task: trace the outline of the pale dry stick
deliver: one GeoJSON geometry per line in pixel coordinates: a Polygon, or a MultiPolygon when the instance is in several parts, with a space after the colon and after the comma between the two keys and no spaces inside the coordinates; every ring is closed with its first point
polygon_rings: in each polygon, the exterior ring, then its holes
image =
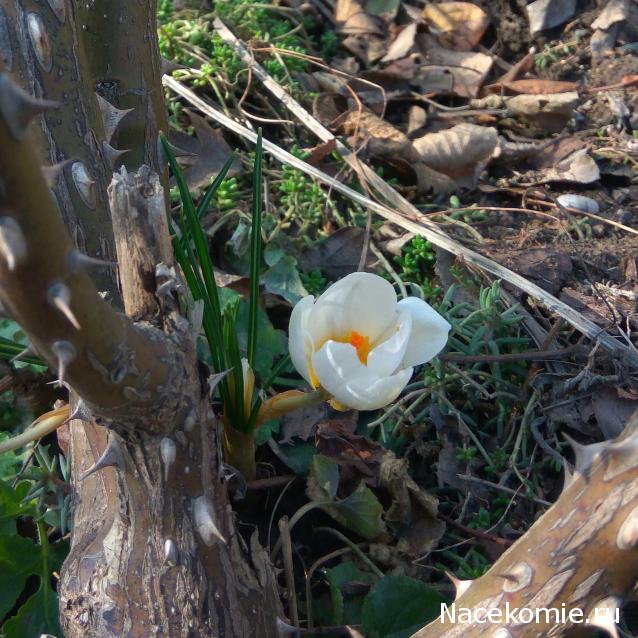
{"type": "MultiPolygon", "coordinates": [[[[424,236],[427,240],[500,279],[505,280],[544,304],[547,310],[560,316],[591,340],[598,340],[605,349],[623,359],[634,368],[638,370],[638,354],[630,349],[565,303],[515,272],[464,246],[443,233],[437,226],[424,219],[419,219],[419,211],[380,178],[365,164],[359,163],[374,187],[404,213],[398,212],[363,195],[336,180],[329,175],[299,159],[271,142],[263,140],[263,150],[281,161],[302,171],[384,218],[416,234],[424,236]]],[[[162,80],[166,86],[209,117],[238,135],[255,143],[257,139],[257,134],[220,112],[190,90],[171,77],[165,75],[162,80]]],[[[332,134],[326,131],[332,140],[332,134]]],[[[313,123],[320,124],[312,118],[313,123]]]]}
{"type": "Polygon", "coordinates": [[[292,623],[297,629],[299,626],[299,619],[297,605],[297,601],[292,554],[292,544],[288,522],[288,517],[284,515],[279,521],[280,538],[282,539],[282,551],[287,591],[287,595],[292,623]]]}

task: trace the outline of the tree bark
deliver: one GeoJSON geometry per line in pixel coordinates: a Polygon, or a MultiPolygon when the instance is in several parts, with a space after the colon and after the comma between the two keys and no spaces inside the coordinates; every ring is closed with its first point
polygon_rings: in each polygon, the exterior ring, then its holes
{"type": "MultiPolygon", "coordinates": [[[[59,587],[61,622],[67,637],[173,636],[262,637],[277,635],[277,618],[282,613],[272,569],[255,535],[247,543],[237,534],[220,471],[220,455],[215,418],[196,357],[189,321],[180,315],[170,272],[170,241],[161,222],[149,233],[149,212],[157,222],[165,196],[166,170],[158,148],[158,132],[167,126],[159,75],[154,2],[75,3],[70,0],[0,0],[0,215],[0,298],[24,329],[34,346],[76,396],[77,418],[72,421],[70,449],[75,508],[71,550],[63,568],[59,587]],[[113,232],[106,188],[120,159],[112,142],[131,145],[125,165],[133,172],[114,181],[113,200],[120,216],[118,247],[122,298],[134,321],[118,313],[101,298],[86,269],[93,265],[76,250],[84,247],[89,257],[113,257],[113,232]],[[74,158],[46,182],[39,168],[44,155],[52,161],[74,158]],[[21,94],[3,71],[9,66],[27,93],[21,94]],[[57,101],[57,109],[32,97],[57,101]],[[64,233],[63,220],[74,241],[64,233]]],[[[117,302],[118,288],[109,286],[117,302]]]]}

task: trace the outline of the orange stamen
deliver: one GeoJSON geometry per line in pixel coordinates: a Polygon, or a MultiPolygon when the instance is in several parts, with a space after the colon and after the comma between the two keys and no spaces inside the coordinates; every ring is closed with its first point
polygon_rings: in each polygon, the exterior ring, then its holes
{"type": "Polygon", "coordinates": [[[348,342],[355,347],[359,360],[365,365],[367,365],[367,358],[372,348],[371,346],[369,337],[362,335],[355,331],[351,331],[348,342]]]}

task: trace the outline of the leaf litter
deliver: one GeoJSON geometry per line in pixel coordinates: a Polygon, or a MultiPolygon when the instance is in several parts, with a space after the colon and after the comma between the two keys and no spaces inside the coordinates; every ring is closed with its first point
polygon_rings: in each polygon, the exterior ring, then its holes
{"type": "MultiPolygon", "coordinates": [[[[303,11],[323,17],[312,33],[314,40],[332,32],[333,48],[307,51],[318,59],[280,74],[267,57],[272,45],[254,42],[254,55],[287,91],[293,91],[302,105],[421,212],[456,239],[523,275],[621,339],[632,340],[638,321],[638,240],[623,228],[635,228],[638,210],[635,78],[638,74],[632,4],[621,0],[598,5],[562,0],[538,0],[516,10],[510,2],[407,2],[336,0],[332,12],[324,0],[312,0],[303,11]]],[[[290,306],[305,290],[317,296],[328,283],[362,267],[386,274],[399,290],[437,301],[455,327],[448,349],[431,371],[418,371],[413,386],[397,406],[379,414],[339,414],[325,408],[290,415],[272,427],[260,455],[265,471],[297,477],[274,514],[293,516],[309,499],[318,506],[292,530],[296,550],[310,563],[345,545],[315,537],[317,527],[332,527],[352,539],[369,541],[367,558],[390,573],[411,579],[405,590],[424,580],[450,592],[438,570],[449,569],[462,579],[479,576],[509,541],[515,540],[556,495],[562,481],[556,457],[571,457],[559,434],[564,431],[590,442],[612,437],[638,402],[638,381],[633,372],[601,352],[536,302],[505,284],[496,290],[480,272],[393,223],[379,224],[343,197],[308,180],[295,191],[292,175],[274,164],[266,167],[269,218],[265,238],[280,251],[264,271],[264,301],[274,326],[284,329],[290,306]],[[565,352],[564,356],[535,361],[524,354],[541,350],[565,352]],[[308,218],[294,218],[294,207],[310,200],[308,218]],[[527,414],[532,416],[519,446],[516,435],[527,414]]],[[[362,616],[378,595],[358,574],[375,572],[358,554],[331,561],[330,566],[349,565],[343,574],[311,579],[316,621],[339,618],[373,631],[402,631],[412,626],[381,628],[382,621],[362,616]]],[[[336,144],[321,145],[299,125],[290,127],[291,114],[254,84],[242,87],[252,108],[269,119],[267,136],[288,150],[294,142],[312,164],[367,193],[367,180],[335,158],[336,144]]],[[[244,220],[238,204],[236,216],[213,237],[224,256],[223,270],[246,276],[229,236],[244,220]]],[[[296,382],[292,369],[284,365],[274,384],[296,382]]],[[[239,143],[227,135],[223,154],[239,143]]]]}

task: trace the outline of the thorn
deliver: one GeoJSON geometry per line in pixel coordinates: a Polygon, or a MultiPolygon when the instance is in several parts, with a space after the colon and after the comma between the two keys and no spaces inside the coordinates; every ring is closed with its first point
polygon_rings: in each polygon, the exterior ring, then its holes
{"type": "Polygon", "coordinates": [[[577,475],[579,474],[587,478],[588,475],[594,461],[599,457],[600,453],[607,445],[605,442],[588,445],[581,444],[564,432],[563,436],[573,449],[575,457],[575,465],[574,474],[577,475]]]}
{"type": "Polygon", "coordinates": [[[164,559],[168,564],[173,566],[177,564],[178,556],[178,552],[177,547],[175,543],[172,539],[166,539],[164,543],[164,559]]]}
{"type": "Polygon", "coordinates": [[[455,588],[455,600],[457,600],[468,590],[471,585],[473,581],[471,580],[463,580],[459,579],[453,574],[451,572],[445,571],[446,575],[453,584],[455,588]]]}
{"type": "Polygon", "coordinates": [[[212,506],[204,494],[194,499],[193,504],[194,518],[195,526],[201,538],[207,546],[212,546],[216,538],[225,544],[226,540],[219,530],[214,520],[214,512],[212,506]]]}
{"type": "Polygon", "coordinates": [[[75,420],[79,420],[85,422],[92,422],[92,415],[90,410],[86,404],[82,399],[79,399],[73,411],[69,416],[68,421],[75,420]]]}
{"type": "Polygon", "coordinates": [[[217,387],[222,380],[229,374],[232,369],[230,369],[220,373],[212,374],[208,379],[209,396],[213,396],[217,387]]]}
{"type": "Polygon", "coordinates": [[[563,464],[564,478],[563,491],[571,484],[574,479],[574,475],[571,469],[570,465],[564,457],[563,460],[563,464]]]}
{"type": "MultiPolygon", "coordinates": [[[[23,233],[17,221],[12,217],[0,217],[0,252],[3,256],[7,264],[8,270],[13,271],[19,263],[25,259],[27,254],[27,244],[23,233]]],[[[0,93],[2,88],[0,84],[0,93]]]]}
{"type": "Polygon", "coordinates": [[[63,171],[66,166],[72,163],[73,160],[65,160],[49,166],[42,166],[41,170],[48,187],[52,190],[55,188],[58,179],[60,175],[63,171]]]}
{"type": "Polygon", "coordinates": [[[97,93],[95,93],[101,113],[105,133],[106,141],[110,144],[117,129],[123,118],[134,109],[119,109],[113,105],[97,93]]]}
{"type": "Polygon", "coordinates": [[[617,621],[619,618],[619,610],[622,600],[617,596],[611,596],[595,603],[592,610],[587,618],[587,624],[605,631],[613,638],[621,638],[617,626],[617,621]]]}
{"type": "Polygon", "coordinates": [[[80,325],[70,306],[71,300],[71,291],[67,285],[59,282],[56,282],[51,285],[48,290],[48,297],[49,303],[58,309],[69,321],[73,325],[75,329],[80,330],[80,325]]]}
{"type": "Polygon", "coordinates": [[[86,255],[77,250],[73,249],[68,253],[68,261],[71,274],[75,275],[86,270],[90,267],[115,267],[117,262],[103,260],[86,255]]]}
{"type": "Polygon", "coordinates": [[[90,176],[84,164],[79,161],[75,161],[72,166],[71,169],[72,178],[80,197],[85,205],[91,209],[95,209],[97,198],[95,182],[90,176]]]}
{"type": "Polygon", "coordinates": [[[28,14],[26,19],[28,32],[35,55],[40,66],[46,73],[50,72],[52,68],[52,53],[49,39],[45,24],[41,16],[37,13],[32,12],[28,14]]]}
{"type": "Polygon", "coordinates": [[[285,622],[277,616],[276,624],[279,638],[287,638],[300,635],[300,630],[289,624],[285,622]]]}
{"type": "Polygon", "coordinates": [[[115,148],[107,142],[103,140],[102,146],[103,154],[105,159],[111,170],[114,170],[116,163],[120,160],[122,156],[129,152],[132,149],[117,149],[115,148]]]}
{"type": "Polygon", "coordinates": [[[162,461],[164,472],[164,481],[167,481],[171,465],[174,463],[176,456],[176,446],[174,441],[168,437],[164,437],[160,442],[160,454],[162,461]]]}
{"type": "Polygon", "coordinates": [[[4,74],[0,76],[0,113],[12,136],[19,141],[24,139],[28,126],[33,119],[48,109],[57,108],[59,104],[53,101],[36,99],[17,86],[8,75],[4,74]]]}
{"type": "Polygon", "coordinates": [[[12,358],[10,359],[10,363],[14,363],[27,356],[31,355],[35,355],[36,353],[31,343],[28,344],[26,348],[12,358]]]}
{"type": "Polygon", "coordinates": [[[56,357],[58,366],[59,383],[64,383],[67,369],[70,363],[74,360],[77,355],[76,347],[71,342],[64,340],[57,340],[51,346],[51,350],[56,357]]]}
{"type": "Polygon", "coordinates": [[[174,62],[174,61],[161,57],[161,66],[160,70],[162,75],[172,75],[173,71],[180,69],[188,68],[185,66],[174,62]]]}
{"type": "Polygon", "coordinates": [[[82,474],[80,480],[82,481],[95,472],[108,467],[122,468],[124,464],[119,443],[112,432],[109,435],[107,446],[102,454],[92,467],[82,474]]]}

